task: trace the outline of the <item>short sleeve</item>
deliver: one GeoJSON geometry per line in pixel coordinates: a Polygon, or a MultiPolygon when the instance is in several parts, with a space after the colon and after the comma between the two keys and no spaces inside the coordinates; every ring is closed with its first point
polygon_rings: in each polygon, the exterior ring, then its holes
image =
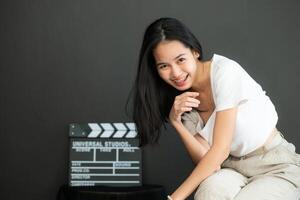
{"type": "Polygon", "coordinates": [[[199,121],[198,116],[196,115],[198,115],[197,111],[193,110],[189,112],[186,112],[182,115],[181,119],[183,124],[187,129],[193,136],[197,133],[197,125],[199,121]]]}
{"type": "Polygon", "coordinates": [[[234,61],[230,60],[231,61],[224,61],[217,64],[215,71],[214,78],[213,76],[215,91],[215,101],[216,111],[220,111],[238,106],[248,101],[247,92],[246,76],[245,73],[246,73],[240,65],[234,61]]]}

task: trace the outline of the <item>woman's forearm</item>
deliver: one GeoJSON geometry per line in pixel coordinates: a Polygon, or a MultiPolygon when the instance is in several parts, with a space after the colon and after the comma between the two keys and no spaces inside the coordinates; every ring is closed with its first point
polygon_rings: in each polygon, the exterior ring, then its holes
{"type": "Polygon", "coordinates": [[[228,150],[216,148],[211,148],[203,158],[197,165],[190,175],[189,176],[171,196],[172,200],[183,200],[187,198],[197,187],[201,182],[216,171],[217,169],[226,158],[229,154],[228,150]]]}
{"type": "Polygon", "coordinates": [[[207,152],[209,149],[208,147],[201,143],[193,136],[188,131],[181,122],[173,122],[172,124],[178,133],[190,156],[194,163],[196,165],[207,152]]]}

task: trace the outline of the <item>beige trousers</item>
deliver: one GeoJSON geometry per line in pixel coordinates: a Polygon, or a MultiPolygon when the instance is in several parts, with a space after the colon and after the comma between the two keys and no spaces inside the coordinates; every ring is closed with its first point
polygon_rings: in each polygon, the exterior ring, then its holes
{"type": "Polygon", "coordinates": [[[276,131],[278,132],[270,143],[242,157],[234,157],[230,155],[223,163],[220,170],[216,172],[204,180],[198,187],[194,197],[195,200],[273,200],[300,200],[300,155],[295,152],[295,146],[291,143],[287,142],[280,131],[276,131]]]}

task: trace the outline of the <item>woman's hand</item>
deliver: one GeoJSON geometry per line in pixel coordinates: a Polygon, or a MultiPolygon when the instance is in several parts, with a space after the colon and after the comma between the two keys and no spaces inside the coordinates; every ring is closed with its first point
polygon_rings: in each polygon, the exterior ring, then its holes
{"type": "Polygon", "coordinates": [[[174,101],[173,105],[169,114],[169,119],[172,124],[175,123],[181,122],[181,116],[184,112],[191,111],[193,107],[197,108],[199,106],[200,102],[197,98],[194,98],[200,94],[197,92],[185,92],[180,95],[176,96],[174,101]]]}

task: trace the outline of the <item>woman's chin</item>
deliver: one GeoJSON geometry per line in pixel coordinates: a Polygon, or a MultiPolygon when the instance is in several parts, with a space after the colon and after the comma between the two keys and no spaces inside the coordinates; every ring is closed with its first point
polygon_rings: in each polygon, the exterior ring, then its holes
{"type": "Polygon", "coordinates": [[[184,86],[179,86],[175,84],[174,83],[173,87],[178,90],[180,91],[184,91],[189,89],[192,87],[187,84],[183,85],[184,86]]]}

